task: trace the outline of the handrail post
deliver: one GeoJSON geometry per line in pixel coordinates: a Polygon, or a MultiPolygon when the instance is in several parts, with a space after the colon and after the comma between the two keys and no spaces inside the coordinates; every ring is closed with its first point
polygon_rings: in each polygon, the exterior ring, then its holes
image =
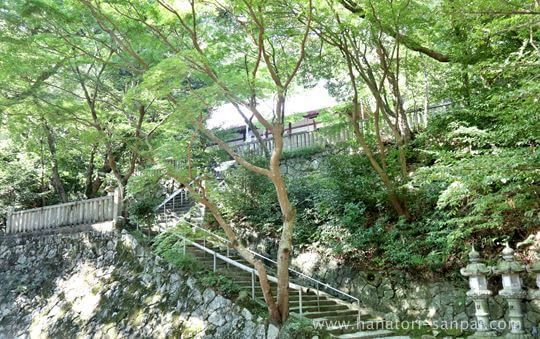
{"type": "Polygon", "coordinates": [[[360,304],[360,300],[358,298],[357,303],[358,310],[357,323],[357,329],[359,329],[360,328],[361,314],[360,304]]]}
{"type": "MultiPolygon", "coordinates": [[[[207,248],[206,243],[207,242],[206,239],[206,234],[205,237],[203,239],[203,245],[206,249],[207,248]]],[[[206,252],[205,250],[204,255],[206,258],[206,252]]]]}
{"type": "Polygon", "coordinates": [[[319,313],[320,311],[320,298],[319,287],[319,283],[318,280],[316,286],[317,302],[317,306],[319,313]]]}
{"type": "Polygon", "coordinates": [[[186,241],[184,238],[183,243],[183,254],[186,255],[186,241]]]}
{"type": "MultiPolygon", "coordinates": [[[[230,249],[228,244],[226,244],[226,254],[227,258],[230,258],[230,249]]],[[[227,260],[227,268],[229,268],[229,263],[227,260]]]]}
{"type": "Polygon", "coordinates": [[[303,314],[303,310],[302,293],[302,289],[300,286],[299,291],[299,312],[301,316],[303,314]]]}
{"type": "Polygon", "coordinates": [[[251,272],[251,282],[252,294],[252,298],[255,299],[255,275],[253,269],[251,272]]]}
{"type": "Polygon", "coordinates": [[[217,265],[216,260],[216,253],[214,250],[213,255],[213,270],[215,273],[216,269],[216,263],[217,265]]]}

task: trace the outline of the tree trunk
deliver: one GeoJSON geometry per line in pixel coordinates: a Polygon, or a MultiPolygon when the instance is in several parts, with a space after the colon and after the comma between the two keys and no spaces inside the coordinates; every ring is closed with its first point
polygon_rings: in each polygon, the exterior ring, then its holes
{"type": "MultiPolygon", "coordinates": [[[[356,138],[362,149],[364,153],[368,158],[372,167],[381,179],[388,193],[388,197],[389,201],[396,212],[400,216],[410,219],[411,217],[403,201],[400,200],[395,191],[395,187],[386,171],[378,162],[370,147],[367,143],[362,132],[359,127],[358,122],[356,118],[357,114],[356,113],[352,120],[353,128],[356,138]]],[[[381,154],[381,157],[384,157],[384,154],[381,154]]],[[[379,132],[376,133],[380,136],[379,132]]]]}
{"type": "Polygon", "coordinates": [[[55,138],[53,132],[46,122],[44,120],[44,128],[47,134],[47,139],[49,151],[51,155],[51,183],[59,197],[62,203],[68,202],[68,200],[61,178],[59,174],[58,165],[56,154],[56,143],[55,138]]]}
{"type": "Polygon", "coordinates": [[[430,90],[428,73],[426,67],[427,69],[427,64],[423,66],[424,86],[424,108],[423,112],[424,118],[422,123],[422,127],[425,128],[427,127],[429,111],[429,92],[430,90]]]}
{"type": "MultiPolygon", "coordinates": [[[[198,201],[201,203],[207,208],[224,231],[233,249],[237,250],[241,257],[253,265],[257,272],[259,283],[269,312],[270,318],[273,322],[278,324],[281,323],[281,314],[272,294],[270,283],[266,269],[261,260],[255,258],[253,254],[238,241],[236,234],[230,224],[225,221],[217,206],[204,196],[198,201]]],[[[192,194],[195,198],[198,195],[188,183],[184,185],[192,194]]]]}
{"type": "Polygon", "coordinates": [[[101,187],[103,183],[103,179],[104,175],[111,172],[111,168],[108,162],[107,157],[104,159],[102,167],[98,169],[96,174],[94,163],[95,153],[95,149],[93,149],[91,155],[86,175],[85,194],[88,199],[96,197],[98,192],[101,187]]]}
{"type": "Polygon", "coordinates": [[[94,160],[96,149],[96,145],[93,145],[90,155],[90,159],[88,165],[86,173],[85,188],[85,195],[87,199],[93,198],[93,185],[94,179],[93,181],[94,171],[94,160]]]}
{"type": "Polygon", "coordinates": [[[280,161],[284,144],[283,134],[284,130],[284,112],[285,98],[282,93],[278,93],[278,100],[276,106],[276,115],[278,120],[273,127],[274,143],[274,148],[271,155],[269,166],[271,174],[270,178],[275,187],[278,201],[283,218],[283,225],[278,250],[278,256],[277,260],[278,264],[278,290],[277,302],[282,323],[287,320],[289,313],[289,264],[292,251],[292,237],[294,228],[296,221],[296,210],[289,199],[287,189],[280,168],[280,161]]]}
{"type": "Polygon", "coordinates": [[[399,119],[398,120],[398,125],[403,142],[406,143],[410,141],[411,140],[413,135],[409,124],[407,119],[407,115],[402,106],[399,110],[401,111],[398,114],[399,119]]]}

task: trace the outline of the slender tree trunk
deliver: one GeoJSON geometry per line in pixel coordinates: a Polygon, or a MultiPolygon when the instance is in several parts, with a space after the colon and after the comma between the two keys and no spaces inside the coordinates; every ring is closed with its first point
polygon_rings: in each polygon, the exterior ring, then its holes
{"type": "Polygon", "coordinates": [[[93,186],[94,178],[93,180],[94,174],[94,162],[95,154],[97,147],[96,145],[93,145],[91,150],[90,157],[86,173],[85,194],[86,198],[89,199],[93,197],[93,186]]]}
{"type": "MultiPolygon", "coordinates": [[[[233,249],[237,250],[241,257],[253,265],[257,272],[259,282],[270,316],[272,320],[280,320],[280,311],[276,303],[272,294],[270,283],[266,269],[262,261],[258,259],[245,247],[238,240],[235,232],[229,223],[226,222],[216,205],[204,196],[204,192],[203,197],[199,200],[210,212],[224,231],[233,249]]],[[[183,185],[191,192],[194,197],[198,196],[197,192],[188,184],[183,185]]]]}
{"type": "Polygon", "coordinates": [[[94,163],[95,153],[93,148],[86,175],[86,183],[85,194],[88,199],[96,197],[98,192],[101,187],[103,183],[103,179],[104,175],[111,172],[111,168],[108,162],[107,156],[104,157],[103,164],[96,172],[94,163]]]}
{"type": "MultiPolygon", "coordinates": [[[[271,155],[269,166],[271,176],[270,178],[275,188],[283,219],[282,230],[278,250],[278,261],[277,273],[278,277],[277,302],[280,318],[276,323],[282,323],[287,320],[289,313],[289,270],[290,258],[292,251],[292,239],[294,227],[296,223],[296,210],[289,199],[287,189],[280,168],[280,161],[284,145],[284,140],[283,136],[284,128],[285,97],[282,93],[278,93],[278,98],[276,106],[276,116],[278,121],[274,123],[273,129],[274,141],[274,148],[271,155]]],[[[275,321],[279,319],[272,319],[275,321]]]]}
{"type": "Polygon", "coordinates": [[[388,193],[388,197],[389,201],[397,214],[406,218],[410,220],[410,215],[404,203],[400,200],[395,191],[395,187],[386,171],[380,166],[375,157],[369,146],[360,131],[357,123],[355,123],[354,129],[357,140],[362,148],[363,152],[368,158],[372,167],[381,179],[388,193]]]}
{"type": "Polygon", "coordinates": [[[407,142],[411,140],[413,135],[409,124],[407,119],[407,115],[405,111],[401,108],[399,113],[398,114],[399,119],[398,120],[398,124],[401,136],[402,136],[404,142],[407,142]]]}
{"type": "Polygon", "coordinates": [[[424,117],[423,126],[421,126],[425,128],[427,127],[429,112],[429,90],[430,92],[429,79],[427,69],[427,65],[424,65],[423,69],[424,83],[424,111],[423,113],[424,117]]]}
{"type": "Polygon", "coordinates": [[[49,150],[51,157],[51,182],[53,186],[61,201],[64,203],[68,202],[68,200],[61,178],[59,174],[57,157],[56,148],[56,141],[53,132],[46,122],[44,120],[44,128],[47,134],[47,141],[49,150]]]}

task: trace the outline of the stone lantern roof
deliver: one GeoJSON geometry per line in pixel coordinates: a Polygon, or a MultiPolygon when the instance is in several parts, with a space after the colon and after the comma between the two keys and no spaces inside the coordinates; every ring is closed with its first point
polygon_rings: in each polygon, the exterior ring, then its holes
{"type": "Polygon", "coordinates": [[[502,260],[498,263],[496,267],[493,268],[493,272],[496,274],[509,274],[520,273],[525,271],[525,266],[515,261],[514,254],[514,250],[510,247],[508,243],[507,243],[505,248],[502,252],[502,260]]]}
{"type": "Polygon", "coordinates": [[[469,259],[470,263],[464,268],[460,269],[461,274],[466,277],[473,276],[477,276],[489,274],[492,270],[480,261],[480,254],[475,250],[474,245],[469,253],[469,259]]]}

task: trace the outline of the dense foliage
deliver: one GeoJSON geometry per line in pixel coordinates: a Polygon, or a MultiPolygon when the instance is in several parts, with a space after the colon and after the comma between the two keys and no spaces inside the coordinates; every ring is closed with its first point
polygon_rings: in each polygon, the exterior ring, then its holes
{"type": "MultiPolygon", "coordinates": [[[[540,221],[540,191],[538,135],[522,134],[524,121],[516,121],[503,132],[499,129],[502,117],[494,117],[491,112],[472,111],[459,108],[432,118],[428,129],[417,135],[408,152],[412,168],[410,182],[401,189],[415,218],[410,221],[399,219],[392,212],[380,183],[364,156],[337,149],[319,153],[322,164],[320,170],[300,173],[288,178],[288,188],[298,209],[299,222],[295,231],[295,241],[299,246],[314,245],[316,250],[331,249],[334,254],[360,266],[383,269],[390,267],[414,270],[420,269],[443,272],[461,265],[464,254],[472,242],[495,255],[503,242],[519,242],[538,229],[540,221]],[[507,142],[521,138],[520,142],[507,142]]],[[[231,215],[243,220],[259,231],[272,236],[279,221],[278,205],[270,183],[240,168],[229,173],[225,180],[231,190],[222,191],[221,201],[231,215]]],[[[291,160],[301,161],[306,156],[299,154],[291,160]]]]}
{"type": "MultiPolygon", "coordinates": [[[[494,253],[501,241],[520,241],[540,226],[540,104],[540,34],[538,23],[539,1],[527,0],[381,1],[362,0],[332,1],[226,1],[184,2],[180,1],[6,0],[0,6],[0,218],[11,208],[28,208],[103,195],[108,185],[124,187],[127,210],[135,224],[151,224],[153,208],[162,197],[164,180],[173,178],[191,183],[206,180],[209,192],[231,219],[246,220],[255,228],[275,237],[283,230],[284,209],[288,213],[296,244],[318,246],[359,265],[445,271],[456,266],[468,245],[475,243],[494,253]],[[372,134],[357,138],[337,149],[314,149],[279,155],[287,160],[324,154],[319,170],[286,178],[292,208],[280,209],[272,179],[281,177],[278,168],[268,177],[243,167],[227,173],[227,186],[214,185],[211,167],[229,156],[214,154],[216,140],[209,141],[204,125],[213,110],[229,102],[255,111],[262,99],[277,99],[266,125],[252,116],[245,116],[246,123],[273,128],[295,120],[300,116],[283,117],[287,91],[324,83],[341,105],[321,113],[321,122],[355,127],[361,107],[363,119],[394,127],[391,140],[379,140],[372,134]],[[453,103],[450,112],[431,117],[426,130],[413,132],[399,121],[406,110],[444,101],[453,103]]],[[[269,156],[248,160],[266,170],[269,156]]]]}

